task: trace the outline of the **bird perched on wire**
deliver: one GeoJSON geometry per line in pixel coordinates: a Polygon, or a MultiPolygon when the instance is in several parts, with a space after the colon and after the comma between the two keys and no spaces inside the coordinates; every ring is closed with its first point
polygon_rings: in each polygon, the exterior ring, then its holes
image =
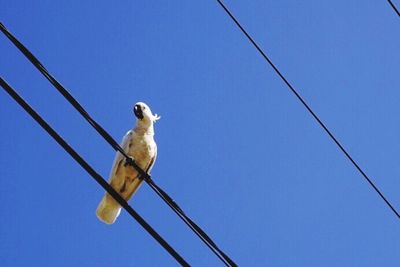
{"type": "MultiPolygon", "coordinates": [[[[153,115],[150,108],[144,102],[137,102],[134,107],[134,113],[137,119],[134,129],[127,132],[123,139],[121,146],[127,155],[131,157],[140,168],[148,174],[151,170],[157,157],[157,146],[154,140],[154,129],[153,125],[160,117],[156,114],[153,115]]],[[[140,186],[142,181],[139,177],[139,173],[131,166],[126,163],[126,158],[119,152],[117,152],[111,171],[109,183],[127,202],[140,186]]],[[[121,210],[121,206],[115,201],[111,195],[106,192],[96,211],[97,217],[105,223],[110,224],[114,223],[121,210]]]]}

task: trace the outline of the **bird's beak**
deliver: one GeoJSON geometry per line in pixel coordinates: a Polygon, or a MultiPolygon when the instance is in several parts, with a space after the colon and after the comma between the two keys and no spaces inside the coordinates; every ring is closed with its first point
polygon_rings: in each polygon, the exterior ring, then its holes
{"type": "Polygon", "coordinates": [[[140,106],[139,105],[135,105],[134,108],[134,113],[137,118],[141,120],[144,118],[142,110],[140,106]]]}

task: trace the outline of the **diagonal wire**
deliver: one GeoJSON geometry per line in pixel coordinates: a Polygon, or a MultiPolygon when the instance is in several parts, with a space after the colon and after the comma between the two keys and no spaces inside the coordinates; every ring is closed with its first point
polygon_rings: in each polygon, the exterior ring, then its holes
{"type": "Polygon", "coordinates": [[[151,178],[147,182],[152,189],[156,192],[185,223],[214,253],[226,266],[231,266],[233,267],[238,265],[216,245],[213,241],[195,222],[191,220],[171,197],[156,184],[154,182],[151,178]]]}
{"type": "Polygon", "coordinates": [[[237,266],[237,264],[215,244],[212,240],[194,221],[190,219],[170,196],[156,184],[149,174],[148,174],[139,167],[132,158],[128,156],[120,146],[103,127],[94,120],[90,115],[72,95],[56,80],[35,56],[15,37],[8,31],[4,25],[0,22],[0,29],[8,38],[27,58],[49,81],[78,111],[101,136],[117,151],[118,151],[126,158],[126,162],[138,171],[140,178],[145,180],[148,184],[161,198],[184,222],[211,250],[226,266],[237,266]]]}
{"type": "Polygon", "coordinates": [[[388,1],[392,8],[397,14],[400,18],[400,12],[399,11],[391,0],[388,0],[388,1]]]}
{"type": "Polygon", "coordinates": [[[73,158],[93,177],[97,183],[101,186],[146,230],[172,257],[174,257],[177,262],[183,266],[190,266],[157,232],[122,198],[105,180],[105,179],[98,174],[71,146],[43,119],[12,87],[4,80],[0,76],[0,84],[3,88],[34,120],[62,147],[73,158]]]}
{"type": "Polygon", "coordinates": [[[263,51],[259,46],[241,25],[239,22],[223,3],[219,0],[217,1],[223,9],[239,28],[242,32],[253,45],[257,50],[273,69],[288,87],[291,91],[303,105],[312,116],[325,131],[334,142],[345,155],[351,162],[354,166],[382,199],[393,212],[399,220],[400,219],[400,215],[396,209],[392,205],[381,192],[374,183],[361,168],[358,164],[347,151],[333,134],[310,107],[296,90],[288,81],[271,60],[263,51]]]}
{"type": "Polygon", "coordinates": [[[0,29],[3,33],[32,63],[32,64],[38,68],[41,72],[53,85],[64,97],[68,99],[71,103],[78,111],[100,134],[106,138],[107,142],[109,142],[112,147],[117,150],[126,157],[128,157],[124,151],[114,139],[95,121],[94,121],[81,105],[76,101],[68,91],[64,89],[62,85],[53,77],[35,56],[17,39],[11,34],[4,25],[0,21],[0,29]]]}

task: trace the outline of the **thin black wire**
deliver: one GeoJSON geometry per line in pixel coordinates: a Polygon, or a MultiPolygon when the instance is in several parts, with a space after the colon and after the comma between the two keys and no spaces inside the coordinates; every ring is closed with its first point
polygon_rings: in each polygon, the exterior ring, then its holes
{"type": "Polygon", "coordinates": [[[400,12],[399,11],[391,0],[388,0],[388,1],[392,8],[397,14],[400,18],[400,12]]]}
{"type": "Polygon", "coordinates": [[[149,174],[144,171],[137,165],[133,159],[128,156],[125,152],[106,130],[92,118],[89,114],[71,94],[55,79],[35,56],[15,37],[8,31],[4,25],[0,21],[0,29],[8,38],[27,58],[50,82],[79,112],[100,135],[117,151],[118,151],[125,157],[127,162],[138,171],[140,178],[145,180],[149,185],[161,198],[189,227],[211,250],[226,266],[237,266],[237,264],[224,253],[200,227],[183,212],[183,211],[169,195],[156,184],[149,174]]]}
{"type": "Polygon", "coordinates": [[[49,125],[27,102],[4,80],[0,76],[0,84],[3,88],[20,106],[24,108],[26,112],[30,114],[31,116],[58,144],[63,147],[65,151],[81,165],[95,180],[99,184],[143,227],[171,256],[175,258],[175,260],[183,266],[190,266],[152,227],[117,193],[106,181],[106,180],[94,170],[72,147],[49,125]]]}
{"type": "Polygon", "coordinates": [[[61,94],[71,102],[71,103],[88,122],[98,131],[115,150],[117,150],[126,157],[128,157],[124,151],[114,139],[95,121],[91,117],[85,110],[72,96],[47,70],[35,56],[18,40],[11,34],[4,25],[0,21],[0,29],[6,36],[31,62],[34,66],[38,68],[43,75],[48,79],[61,94]]]}
{"type": "Polygon", "coordinates": [[[189,227],[214,253],[226,266],[237,266],[237,264],[216,245],[213,241],[195,222],[190,219],[172,198],[164,191],[157,185],[156,185],[152,179],[150,179],[147,181],[150,186],[171,208],[185,223],[189,227]]]}
{"type": "Polygon", "coordinates": [[[398,219],[400,219],[400,215],[397,211],[380,191],[377,187],[361,168],[341,144],[310,107],[300,95],[288,81],[264,52],[247,32],[241,25],[238,21],[228,9],[220,0],[216,0],[221,6],[224,10],[240,29],[245,35],[248,39],[253,45],[279,76],[294,94],[297,98],[309,112],[335,143],[361,174],[365,179],[373,188],[379,195],[393,212],[394,212],[398,219]]]}

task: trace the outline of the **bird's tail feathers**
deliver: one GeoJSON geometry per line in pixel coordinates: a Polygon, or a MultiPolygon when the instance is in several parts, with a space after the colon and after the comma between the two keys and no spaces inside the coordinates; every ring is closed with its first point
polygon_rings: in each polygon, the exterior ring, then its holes
{"type": "Polygon", "coordinates": [[[121,206],[114,200],[112,196],[107,193],[106,193],[99,205],[96,211],[96,214],[99,219],[100,220],[107,224],[113,224],[118,216],[119,216],[121,210],[121,206]]]}

